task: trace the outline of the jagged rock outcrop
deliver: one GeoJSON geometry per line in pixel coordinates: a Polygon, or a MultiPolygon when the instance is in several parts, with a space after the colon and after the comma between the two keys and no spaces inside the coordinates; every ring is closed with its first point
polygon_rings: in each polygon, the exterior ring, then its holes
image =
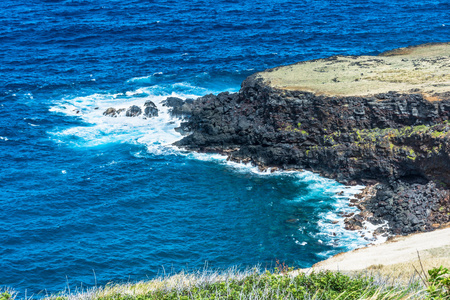
{"type": "Polygon", "coordinates": [[[144,114],[145,116],[150,118],[153,117],[157,117],[158,115],[158,111],[157,107],[152,101],[148,100],[149,101],[146,101],[144,105],[145,109],[144,110],[144,114]]]}
{"type": "MultiPolygon", "coordinates": [[[[151,101],[149,100],[145,102],[144,107],[144,116],[149,118],[158,116],[158,112],[157,106],[151,101]]],[[[126,109],[125,116],[130,117],[136,117],[141,115],[142,114],[142,110],[139,106],[135,105],[131,105],[127,110],[126,109]]],[[[106,110],[103,113],[104,116],[115,117],[119,116],[125,110],[124,108],[120,109],[116,109],[112,107],[111,107],[106,110]]]]}
{"type": "Polygon", "coordinates": [[[165,106],[169,107],[169,112],[171,116],[183,119],[189,118],[192,112],[193,104],[194,100],[193,99],[189,99],[183,100],[179,98],[175,97],[168,97],[167,99],[162,102],[164,107],[165,106]]]}
{"type": "Polygon", "coordinates": [[[252,75],[243,82],[240,92],[235,94],[225,93],[204,96],[194,101],[190,119],[182,125],[180,130],[192,133],[175,144],[191,150],[203,152],[215,152],[227,154],[231,160],[250,162],[263,168],[270,167],[285,169],[308,169],[347,184],[380,182],[379,190],[370,204],[363,206],[377,217],[382,217],[390,222],[391,232],[405,234],[419,230],[432,230],[432,224],[450,222],[447,208],[435,211],[432,207],[447,207],[450,181],[450,81],[446,72],[450,71],[450,44],[441,44],[404,49],[377,57],[336,57],[283,67],[252,75]],[[397,203],[401,206],[383,205],[381,190],[393,191],[387,203],[397,203]],[[424,57],[428,50],[434,56],[424,57]],[[416,204],[404,206],[405,201],[416,204]],[[428,206],[430,211],[421,209],[428,206]]]}
{"type": "Polygon", "coordinates": [[[207,152],[228,152],[231,159],[238,161],[249,159],[256,164],[264,166],[274,166],[286,169],[308,169],[321,171],[325,175],[343,182],[368,179],[383,180],[408,176],[416,176],[433,178],[437,177],[446,184],[450,184],[448,149],[442,146],[447,144],[447,133],[450,129],[446,122],[450,113],[450,102],[431,103],[418,94],[403,94],[393,93],[377,95],[372,97],[333,97],[317,96],[311,93],[274,90],[250,78],[245,81],[240,94],[223,93],[216,96],[210,94],[195,101],[192,118],[182,126],[194,133],[177,143],[192,150],[207,152]],[[440,169],[433,161],[439,160],[440,169]]]}
{"type": "Polygon", "coordinates": [[[138,116],[142,114],[142,111],[140,107],[135,105],[133,105],[127,109],[126,114],[127,117],[134,117],[138,116]]]}
{"type": "Polygon", "coordinates": [[[104,110],[103,115],[112,117],[116,117],[117,115],[117,110],[114,108],[111,107],[109,108],[105,111],[104,110]]]}
{"type": "Polygon", "coordinates": [[[364,205],[368,211],[372,211],[375,218],[382,218],[388,221],[392,232],[396,234],[407,233],[411,233],[417,231],[428,231],[442,223],[446,223],[450,221],[448,214],[450,211],[449,192],[443,189],[439,189],[434,182],[429,182],[425,184],[397,181],[387,186],[380,185],[375,197],[367,199],[364,205]]]}
{"type": "Polygon", "coordinates": [[[126,109],[116,109],[112,107],[109,108],[103,112],[103,115],[106,116],[113,117],[117,117],[120,113],[124,111],[126,109]]]}

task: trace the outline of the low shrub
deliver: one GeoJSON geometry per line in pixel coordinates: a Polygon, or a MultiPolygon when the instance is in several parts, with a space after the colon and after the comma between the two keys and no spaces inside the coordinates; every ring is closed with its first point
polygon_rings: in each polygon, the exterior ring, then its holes
{"type": "Polygon", "coordinates": [[[450,273],[449,269],[442,266],[438,267],[440,268],[435,268],[428,271],[429,276],[428,281],[429,284],[427,289],[432,300],[433,299],[450,299],[450,273]]]}
{"type": "Polygon", "coordinates": [[[8,300],[12,299],[12,295],[8,292],[2,292],[4,293],[0,294],[0,300],[8,300]]]}
{"type": "Polygon", "coordinates": [[[183,289],[163,290],[156,290],[144,295],[139,295],[111,294],[98,298],[104,300],[116,299],[125,300],[132,299],[147,300],[167,300],[178,299],[182,300],[195,299],[224,299],[231,300],[254,299],[303,299],[307,298],[328,299],[359,299],[363,297],[369,297],[377,293],[378,287],[374,286],[372,278],[358,277],[351,277],[338,273],[328,272],[312,273],[308,275],[300,274],[294,277],[277,273],[266,272],[262,274],[253,274],[241,280],[231,279],[210,284],[201,284],[183,289]]]}
{"type": "MultiPolygon", "coordinates": [[[[347,300],[366,299],[420,299],[435,300],[450,299],[450,272],[448,268],[440,267],[429,270],[427,278],[419,274],[423,281],[413,280],[407,284],[399,282],[392,282],[392,278],[378,277],[373,277],[366,275],[348,275],[337,272],[324,271],[307,274],[301,272],[294,276],[291,268],[283,264],[278,264],[274,272],[267,271],[262,273],[256,269],[243,272],[234,269],[221,273],[217,272],[201,271],[191,274],[180,273],[175,275],[143,282],[108,285],[71,293],[62,292],[56,295],[45,297],[45,300],[173,300],[262,300],[270,299],[279,300],[310,299],[343,299],[347,300]]],[[[10,290],[0,291],[0,300],[17,300],[17,293],[10,290]]]]}

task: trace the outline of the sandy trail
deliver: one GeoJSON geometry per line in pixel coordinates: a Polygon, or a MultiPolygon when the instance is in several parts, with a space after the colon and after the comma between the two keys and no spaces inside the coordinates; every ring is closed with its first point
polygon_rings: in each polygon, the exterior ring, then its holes
{"type": "Polygon", "coordinates": [[[365,270],[375,270],[392,275],[409,275],[414,273],[414,266],[420,270],[420,263],[418,257],[418,251],[425,270],[442,265],[446,267],[450,267],[450,228],[446,228],[431,232],[414,234],[409,236],[395,237],[394,239],[383,244],[375,245],[339,254],[326,260],[319,262],[313,266],[313,270],[351,271],[365,270]]]}

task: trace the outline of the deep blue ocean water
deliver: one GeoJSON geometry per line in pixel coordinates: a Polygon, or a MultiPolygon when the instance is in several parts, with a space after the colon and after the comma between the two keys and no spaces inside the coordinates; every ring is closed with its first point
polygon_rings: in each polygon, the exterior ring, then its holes
{"type": "Polygon", "coordinates": [[[181,1],[3,0],[0,6],[0,286],[9,286],[24,294],[42,294],[76,287],[153,278],[158,274],[203,268],[206,264],[212,269],[236,266],[243,268],[257,264],[271,269],[277,260],[298,267],[306,267],[333,254],[368,243],[356,233],[343,231],[338,212],[351,210],[346,203],[353,190],[308,172],[262,174],[248,166],[229,164],[220,156],[187,153],[171,147],[171,143],[181,138],[174,130],[179,121],[171,119],[159,102],[168,96],[193,97],[224,91],[237,91],[243,79],[254,72],[297,61],[337,55],[375,54],[398,47],[450,40],[450,4],[449,0],[387,1],[334,1],[316,0],[294,1],[217,1],[181,1]],[[109,107],[127,107],[133,104],[142,106],[146,100],[153,100],[162,110],[157,119],[103,117],[102,112],[109,107]],[[342,189],[345,195],[335,195],[342,189]]]}

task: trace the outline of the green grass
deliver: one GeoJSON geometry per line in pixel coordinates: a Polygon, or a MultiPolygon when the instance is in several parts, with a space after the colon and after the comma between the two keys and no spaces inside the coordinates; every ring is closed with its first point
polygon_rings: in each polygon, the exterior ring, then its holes
{"type": "MultiPolygon", "coordinates": [[[[274,271],[261,273],[257,269],[243,272],[232,269],[222,272],[201,271],[190,274],[181,273],[176,275],[135,283],[117,284],[111,284],[82,291],[72,292],[63,292],[57,295],[45,296],[45,300],[80,300],[84,299],[97,300],[156,300],[225,299],[229,300],[296,299],[450,299],[450,273],[448,269],[442,267],[429,270],[426,279],[424,274],[420,275],[422,280],[412,280],[408,283],[402,283],[394,284],[392,280],[381,277],[376,278],[368,275],[348,275],[337,272],[314,272],[307,274],[300,272],[295,275],[291,268],[283,267],[274,271]]],[[[0,300],[12,300],[21,298],[11,290],[0,291],[0,300]]]]}

